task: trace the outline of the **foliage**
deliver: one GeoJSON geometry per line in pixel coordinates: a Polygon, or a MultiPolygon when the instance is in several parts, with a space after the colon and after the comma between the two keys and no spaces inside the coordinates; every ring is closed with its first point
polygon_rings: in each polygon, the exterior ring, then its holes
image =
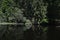
{"type": "MultiPolygon", "coordinates": [[[[25,26],[22,26],[21,29],[17,28],[20,27],[20,25],[18,26],[17,25],[12,26],[12,25],[6,25],[7,27],[6,27],[8,32],[8,35],[11,35],[9,33],[12,32],[12,34],[14,34],[14,30],[17,34],[16,35],[18,35],[21,31],[20,32],[17,32],[17,30],[19,31],[20,30],[22,29],[22,31],[24,30],[25,32],[27,29],[30,29],[32,27],[32,30],[37,33],[36,36],[39,33],[39,35],[38,35],[39,37],[41,36],[39,36],[41,32],[40,31],[42,31],[45,32],[48,29],[43,27],[43,25],[40,25],[44,23],[48,23],[48,19],[46,15],[47,14],[47,7],[48,7],[48,3],[47,2],[45,3],[44,0],[2,0],[0,1],[0,23],[2,23],[2,22],[8,22],[9,23],[12,22],[12,23],[21,23],[22,22],[22,23],[25,23],[25,26]],[[44,28],[41,30],[41,28],[44,28]],[[33,26],[30,25],[33,25],[33,26]],[[38,25],[36,26],[36,25],[38,25]],[[33,27],[33,26],[35,26],[33,27]],[[11,31],[11,30],[13,30],[11,31]],[[33,30],[34,29],[34,30],[33,30]]],[[[18,40],[19,38],[15,39],[18,40]]],[[[3,27],[1,26],[1,28],[3,27]]],[[[45,26],[46,27],[46,26],[45,26]]],[[[5,29],[6,30],[6,29],[5,29]]],[[[22,34],[23,34],[23,33],[22,34]]],[[[21,34],[20,34],[21,35],[21,34]]],[[[7,37],[7,36],[6,36],[7,37]]],[[[8,40],[9,40],[9,39],[8,40]]]]}

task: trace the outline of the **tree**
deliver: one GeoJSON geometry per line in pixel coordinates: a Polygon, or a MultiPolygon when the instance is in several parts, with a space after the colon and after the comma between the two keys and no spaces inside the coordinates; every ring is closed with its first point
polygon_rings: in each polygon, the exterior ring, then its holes
{"type": "Polygon", "coordinates": [[[59,8],[58,4],[59,6],[59,0],[50,0],[52,1],[48,0],[48,5],[47,12],[48,10],[47,16],[49,20],[48,19],[49,22],[47,23],[49,23],[47,35],[48,35],[48,40],[54,40],[58,40],[56,36],[56,23],[55,19],[59,19],[59,13],[58,12],[59,8]],[[56,4],[55,5],[55,3],[56,3],[56,4]],[[56,38],[57,39],[55,39],[55,38],[56,38]]]}

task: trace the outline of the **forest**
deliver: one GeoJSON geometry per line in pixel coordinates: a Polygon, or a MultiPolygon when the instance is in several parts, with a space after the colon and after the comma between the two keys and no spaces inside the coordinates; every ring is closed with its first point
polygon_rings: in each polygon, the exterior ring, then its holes
{"type": "Polygon", "coordinates": [[[0,40],[60,40],[60,0],[0,0],[0,40]]]}

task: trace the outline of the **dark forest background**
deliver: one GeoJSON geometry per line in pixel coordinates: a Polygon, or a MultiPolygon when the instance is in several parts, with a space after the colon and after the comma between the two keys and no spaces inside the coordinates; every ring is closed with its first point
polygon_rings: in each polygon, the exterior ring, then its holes
{"type": "Polygon", "coordinates": [[[0,40],[60,40],[60,0],[0,0],[0,40]],[[9,25],[4,25],[6,24],[1,25],[1,23],[18,23],[16,24],[21,23],[20,25],[11,25],[13,24],[9,25]]]}

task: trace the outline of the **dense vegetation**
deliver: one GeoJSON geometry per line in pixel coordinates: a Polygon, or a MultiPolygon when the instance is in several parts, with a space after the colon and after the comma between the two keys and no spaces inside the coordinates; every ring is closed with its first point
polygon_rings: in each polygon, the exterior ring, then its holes
{"type": "Polygon", "coordinates": [[[54,35],[56,34],[54,34],[56,30],[56,28],[55,19],[59,19],[60,13],[59,15],[60,5],[60,1],[58,0],[0,0],[0,23],[23,23],[23,25],[0,25],[0,32],[1,36],[0,34],[0,40],[48,40],[46,39],[51,40],[55,40],[54,37],[55,39],[54,35]],[[53,37],[50,37],[51,36],[53,37]]]}

